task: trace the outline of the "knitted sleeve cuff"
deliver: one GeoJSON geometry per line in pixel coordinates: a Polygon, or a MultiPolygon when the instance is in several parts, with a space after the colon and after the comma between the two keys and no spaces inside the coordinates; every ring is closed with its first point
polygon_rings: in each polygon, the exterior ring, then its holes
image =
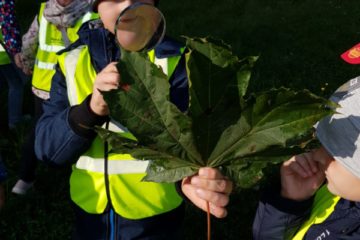
{"type": "Polygon", "coordinates": [[[69,116],[69,123],[74,132],[80,136],[87,138],[93,138],[97,135],[93,128],[95,126],[100,126],[104,124],[110,118],[107,116],[100,116],[96,114],[91,110],[90,105],[91,93],[81,104],[74,106],[70,109],[69,116]]]}
{"type": "Polygon", "coordinates": [[[280,191],[273,191],[274,189],[270,190],[268,189],[263,196],[263,201],[266,202],[274,207],[280,211],[295,215],[300,215],[307,211],[307,210],[311,208],[314,198],[314,196],[309,198],[309,199],[302,201],[297,201],[285,198],[281,196],[280,191]]]}

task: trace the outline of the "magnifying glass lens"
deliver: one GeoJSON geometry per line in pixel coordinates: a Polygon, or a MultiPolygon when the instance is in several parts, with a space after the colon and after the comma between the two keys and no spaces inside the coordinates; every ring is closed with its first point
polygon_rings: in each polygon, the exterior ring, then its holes
{"type": "Polygon", "coordinates": [[[152,5],[146,4],[139,4],[131,6],[125,9],[119,16],[116,22],[115,31],[117,42],[120,47],[126,50],[130,51],[134,51],[149,50],[155,47],[159,43],[160,43],[164,35],[165,31],[165,20],[161,12],[157,8],[152,5]]]}

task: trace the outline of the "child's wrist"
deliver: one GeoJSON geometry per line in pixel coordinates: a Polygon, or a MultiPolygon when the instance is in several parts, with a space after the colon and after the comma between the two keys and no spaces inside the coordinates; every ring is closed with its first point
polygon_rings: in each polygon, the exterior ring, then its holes
{"type": "Polygon", "coordinates": [[[280,192],[280,196],[283,198],[299,202],[308,200],[309,199],[312,197],[312,194],[306,195],[295,195],[283,188],[282,188],[280,192]]]}

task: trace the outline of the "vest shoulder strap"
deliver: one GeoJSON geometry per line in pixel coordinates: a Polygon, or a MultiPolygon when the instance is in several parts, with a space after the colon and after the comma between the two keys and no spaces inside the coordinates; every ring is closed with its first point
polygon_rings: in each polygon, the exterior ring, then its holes
{"type": "Polygon", "coordinates": [[[329,191],[326,185],[324,185],[317,191],[313,204],[311,213],[309,218],[301,227],[293,239],[294,240],[302,240],[308,230],[312,225],[321,223],[325,221],[330,215],[333,212],[336,205],[340,199],[340,197],[336,196],[329,192],[329,191]]]}
{"type": "Polygon", "coordinates": [[[43,19],[43,15],[46,4],[46,2],[44,2],[40,4],[40,7],[39,12],[37,18],[38,18],[38,22],[40,25],[41,21],[42,17],[43,19]]]}

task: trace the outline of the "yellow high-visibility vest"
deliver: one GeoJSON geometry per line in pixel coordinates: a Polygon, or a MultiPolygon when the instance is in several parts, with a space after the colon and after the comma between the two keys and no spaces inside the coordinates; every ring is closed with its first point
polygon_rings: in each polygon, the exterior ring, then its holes
{"type": "Polygon", "coordinates": [[[313,204],[311,213],[309,219],[304,223],[303,224],[300,229],[297,233],[292,239],[295,240],[302,240],[308,230],[311,226],[315,224],[319,224],[325,221],[334,210],[334,209],[340,198],[339,196],[336,196],[329,192],[327,187],[328,186],[324,185],[317,191],[313,204]]]}
{"type": "MultiPolygon", "coordinates": [[[[182,198],[179,196],[173,183],[165,183],[143,182],[140,180],[145,176],[145,172],[148,165],[148,161],[142,161],[134,159],[131,155],[110,153],[108,155],[108,166],[109,194],[111,199],[108,199],[106,191],[104,160],[104,142],[97,136],[88,151],[83,154],[72,167],[72,173],[70,179],[70,192],[72,201],[85,211],[92,214],[100,214],[105,211],[110,200],[115,212],[124,217],[130,219],[140,219],[157,215],[170,211],[178,207],[182,202],[182,198]]],[[[96,73],[91,63],[90,55],[87,46],[81,46],[59,56],[59,65],[61,70],[66,77],[66,81],[70,105],[76,105],[81,103],[88,95],[92,93],[93,85],[96,77],[96,73]]],[[[169,58],[160,59],[156,59],[153,50],[149,54],[149,59],[153,62],[160,63],[170,77],[173,72],[182,55],[169,58]]],[[[110,122],[110,130],[124,133],[125,128],[114,123],[110,122]]],[[[131,133],[125,132],[129,137],[133,137],[131,133]]]]}
{"type": "MultiPolygon", "coordinates": [[[[63,37],[61,31],[53,24],[49,23],[43,15],[46,3],[42,3],[40,9],[38,16],[39,28],[39,43],[35,60],[32,79],[32,85],[34,89],[41,91],[48,92],[50,91],[51,83],[52,78],[55,73],[55,69],[57,62],[57,57],[56,53],[61,50],[65,48],[63,37]]],[[[75,42],[78,38],[77,32],[83,23],[93,19],[97,19],[98,15],[92,12],[88,12],[81,17],[81,18],[77,20],[73,27],[66,28],[66,34],[70,42],[70,43],[75,42]]]]}

